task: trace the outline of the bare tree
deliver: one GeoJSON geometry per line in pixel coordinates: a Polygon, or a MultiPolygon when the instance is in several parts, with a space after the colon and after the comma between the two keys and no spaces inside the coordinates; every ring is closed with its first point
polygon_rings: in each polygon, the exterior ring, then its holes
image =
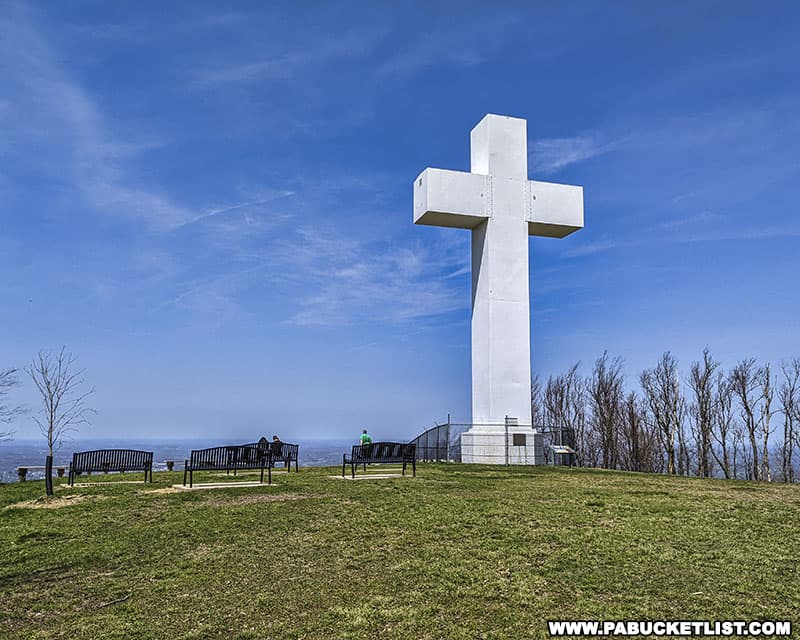
{"type": "Polygon", "coordinates": [[[621,467],[626,470],[645,472],[658,473],[663,471],[663,457],[661,453],[658,435],[648,422],[646,407],[634,392],[630,392],[626,397],[623,403],[623,414],[621,424],[622,441],[620,445],[621,467]]]}
{"type": "MultiPolygon", "coordinates": [[[[583,450],[583,456],[592,450],[592,441],[587,424],[587,418],[585,386],[577,374],[579,362],[570,371],[570,382],[568,386],[567,401],[567,409],[571,431],[573,438],[572,446],[579,451],[583,450]]],[[[576,455],[576,465],[584,464],[582,455],[576,455]]]]}
{"type": "Polygon", "coordinates": [[[732,469],[731,462],[731,442],[733,427],[732,387],[729,378],[719,371],[716,380],[712,416],[712,437],[716,442],[719,448],[711,446],[711,452],[727,480],[735,476],[735,461],[732,469]]]}
{"type": "Polygon", "coordinates": [[[788,364],[782,364],[782,370],[784,378],[778,393],[778,397],[784,418],[784,428],[781,455],[781,462],[782,474],[784,482],[794,482],[794,453],[796,442],[800,435],[796,427],[800,421],[800,359],[795,358],[788,364]]]}
{"type": "Polygon", "coordinates": [[[684,452],[685,446],[682,430],[685,403],[680,391],[677,361],[669,352],[665,352],[655,368],[643,371],[639,376],[649,414],[658,430],[659,438],[667,458],[667,472],[671,474],[684,473],[684,452]],[[676,443],[680,447],[676,453],[676,443]]]}
{"type": "MultiPolygon", "coordinates": [[[[25,369],[41,394],[42,404],[42,417],[33,417],[48,442],[48,451],[47,466],[51,467],[54,450],[60,447],[65,436],[77,430],[78,426],[88,423],[88,415],[95,411],[86,405],[87,398],[94,392],[94,388],[83,392],[85,368],[74,371],[76,359],[63,346],[57,356],[50,352],[41,352],[33,359],[30,369],[25,369]]],[[[48,495],[52,495],[52,480],[50,473],[46,473],[47,489],[48,495]]]]}
{"type": "Polygon", "coordinates": [[[746,430],[743,422],[739,421],[735,421],[733,425],[732,435],[733,451],[733,478],[742,478],[752,480],[752,472],[751,457],[746,446],[746,430]],[[739,472],[740,464],[744,471],[742,475],[739,472]]]}
{"type": "Polygon", "coordinates": [[[575,437],[577,464],[583,466],[596,466],[597,448],[587,432],[586,423],[585,393],[582,381],[578,373],[580,363],[576,363],[564,374],[549,377],[543,393],[544,417],[548,425],[560,429],[571,429],[575,437]]]}
{"type": "Polygon", "coordinates": [[[531,381],[531,404],[532,424],[535,426],[542,426],[544,421],[543,398],[542,399],[543,392],[542,383],[538,374],[533,374],[531,381]]]}
{"type": "Polygon", "coordinates": [[[24,413],[24,409],[21,405],[15,406],[7,404],[7,400],[10,389],[20,384],[17,374],[18,369],[9,369],[0,371],[0,426],[2,426],[2,430],[0,430],[0,441],[11,439],[15,431],[10,428],[11,423],[20,415],[24,413]]]}
{"type": "Polygon", "coordinates": [[[690,408],[690,414],[693,420],[694,437],[697,449],[697,472],[700,477],[710,477],[712,473],[711,459],[714,401],[713,376],[719,365],[710,355],[708,348],[703,351],[703,362],[694,362],[691,366],[691,370],[688,383],[694,394],[694,398],[690,408]]]}
{"type": "Polygon", "coordinates": [[[690,405],[683,396],[677,362],[669,351],[663,354],[654,368],[642,371],[639,377],[643,392],[640,398],[634,392],[623,394],[624,375],[620,358],[610,359],[606,351],[596,362],[590,377],[579,377],[577,362],[564,374],[549,377],[545,386],[537,375],[533,377],[531,388],[532,415],[534,422],[573,432],[578,465],[685,475],[714,476],[716,463],[725,478],[771,481],[779,458],[783,482],[795,482],[795,459],[800,448],[800,357],[782,365],[783,379],[773,376],[770,364],[759,366],[754,358],[744,358],[726,375],[706,347],[701,360],[693,362],[685,383],[692,392],[690,405]],[[777,413],[783,414],[783,438],[770,448],[770,438],[777,426],[771,419],[777,413]]]}
{"type": "Polygon", "coordinates": [[[605,351],[602,356],[596,361],[592,375],[587,384],[594,430],[599,436],[602,453],[602,467],[609,469],[616,469],[619,465],[619,435],[623,414],[623,377],[621,360],[617,358],[609,362],[608,355],[605,351]]]}
{"type": "Polygon", "coordinates": [[[759,391],[764,373],[762,369],[756,366],[754,358],[748,358],[739,362],[731,373],[731,380],[733,391],[739,401],[740,413],[750,445],[750,453],[747,457],[751,466],[751,471],[747,474],[749,479],[757,480],[761,478],[759,463],[759,449],[757,439],[757,420],[756,416],[759,400],[759,391]]]}
{"type": "Polygon", "coordinates": [[[770,364],[768,362],[763,369],[762,377],[761,410],[759,422],[758,424],[761,430],[762,444],[761,479],[771,483],[772,477],[769,459],[769,438],[774,428],[770,424],[773,413],[771,406],[774,394],[774,390],[772,386],[772,381],[770,364]]]}
{"type": "Polygon", "coordinates": [[[677,473],[680,475],[690,475],[692,466],[691,459],[691,454],[685,428],[687,411],[685,401],[681,395],[680,388],[678,383],[677,395],[682,399],[677,406],[676,418],[678,442],[678,466],[677,473]]]}
{"type": "Polygon", "coordinates": [[[566,426],[568,420],[567,416],[568,412],[567,404],[568,374],[567,375],[549,376],[545,390],[543,399],[545,414],[545,420],[548,426],[560,428],[566,426]]]}

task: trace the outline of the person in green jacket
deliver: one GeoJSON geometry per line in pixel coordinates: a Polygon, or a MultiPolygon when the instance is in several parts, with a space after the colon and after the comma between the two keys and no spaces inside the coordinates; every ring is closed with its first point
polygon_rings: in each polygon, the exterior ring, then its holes
{"type": "Polygon", "coordinates": [[[362,430],[362,433],[360,437],[360,443],[363,447],[363,445],[367,445],[372,443],[372,440],[366,428],[362,430]]]}

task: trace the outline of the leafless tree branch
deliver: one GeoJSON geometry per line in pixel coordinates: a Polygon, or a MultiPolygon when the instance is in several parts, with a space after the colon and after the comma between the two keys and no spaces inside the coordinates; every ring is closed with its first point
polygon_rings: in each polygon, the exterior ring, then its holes
{"type": "Polygon", "coordinates": [[[794,460],[796,448],[800,447],[800,358],[794,358],[791,362],[782,364],[781,368],[784,376],[784,380],[779,389],[778,396],[782,413],[784,417],[784,429],[781,453],[781,463],[784,482],[794,482],[794,460]]]}
{"type": "Polygon", "coordinates": [[[642,371],[640,381],[649,415],[653,422],[657,426],[660,440],[667,460],[667,470],[669,474],[684,473],[687,454],[683,436],[683,420],[685,412],[685,402],[681,394],[677,361],[669,352],[665,352],[655,368],[642,371]]]}
{"type": "Polygon", "coordinates": [[[700,477],[711,477],[712,473],[711,458],[714,403],[713,376],[719,365],[711,356],[707,347],[703,352],[702,362],[694,362],[691,366],[688,384],[694,394],[694,398],[690,406],[690,413],[697,452],[697,472],[700,477]]]}
{"type": "Polygon", "coordinates": [[[711,435],[717,446],[711,446],[711,453],[727,479],[735,477],[735,468],[731,465],[732,441],[734,429],[733,406],[733,392],[730,378],[721,371],[718,371],[714,387],[712,415],[712,426],[711,435]]]}
{"type": "Polygon", "coordinates": [[[86,404],[88,397],[94,393],[94,387],[87,391],[81,391],[85,383],[83,376],[85,369],[75,370],[76,358],[63,347],[57,354],[42,351],[34,358],[30,367],[26,371],[39,391],[42,399],[41,416],[35,416],[34,420],[47,440],[50,455],[61,446],[64,439],[81,425],[89,423],[89,415],[96,412],[86,404]]]}
{"type": "Polygon", "coordinates": [[[4,425],[0,432],[0,441],[11,439],[14,433],[13,429],[7,428],[16,418],[25,412],[23,405],[11,405],[7,404],[7,400],[10,390],[20,384],[17,374],[18,374],[18,369],[7,369],[5,370],[0,370],[0,425],[4,425]]]}
{"type": "Polygon", "coordinates": [[[620,463],[619,440],[624,410],[622,361],[618,357],[610,361],[608,355],[606,351],[597,361],[587,385],[594,428],[599,437],[602,451],[602,467],[610,469],[617,469],[620,463]]]}
{"type": "Polygon", "coordinates": [[[742,420],[750,446],[750,453],[748,460],[750,467],[748,474],[749,479],[757,480],[761,479],[761,469],[759,463],[759,450],[757,440],[757,411],[760,398],[758,394],[764,375],[763,369],[756,366],[755,358],[746,358],[738,363],[731,373],[731,382],[733,391],[738,401],[742,420]]]}

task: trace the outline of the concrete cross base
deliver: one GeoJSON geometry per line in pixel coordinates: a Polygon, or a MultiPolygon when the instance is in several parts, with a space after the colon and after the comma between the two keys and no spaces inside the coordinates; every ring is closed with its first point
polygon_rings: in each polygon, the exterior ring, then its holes
{"type": "Polygon", "coordinates": [[[461,435],[461,463],[484,464],[542,465],[546,463],[544,451],[543,435],[535,432],[531,427],[517,426],[509,427],[506,435],[506,428],[502,426],[483,426],[477,425],[461,435]]]}

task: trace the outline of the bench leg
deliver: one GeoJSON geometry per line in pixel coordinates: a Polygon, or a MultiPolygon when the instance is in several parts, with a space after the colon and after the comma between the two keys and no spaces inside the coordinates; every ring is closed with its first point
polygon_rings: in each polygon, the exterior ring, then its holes
{"type": "Polygon", "coordinates": [[[189,485],[191,489],[193,485],[193,470],[190,470],[189,473],[189,477],[190,483],[189,485]]]}
{"type": "Polygon", "coordinates": [[[412,477],[415,477],[416,475],[416,459],[412,460],[412,477]]]}
{"type": "Polygon", "coordinates": [[[353,463],[351,463],[351,471],[352,477],[354,480],[355,476],[355,469],[356,465],[353,463]]]}
{"type": "Polygon", "coordinates": [[[185,487],[186,483],[187,473],[188,469],[188,465],[186,465],[184,471],[183,484],[185,487]]]}
{"type": "Polygon", "coordinates": [[[406,468],[406,464],[408,464],[404,461],[403,460],[402,467],[402,475],[405,476],[406,468]]]}
{"type": "Polygon", "coordinates": [[[261,483],[263,484],[264,472],[264,467],[262,465],[261,469],[260,482],[261,483]]]}
{"type": "Polygon", "coordinates": [[[268,484],[272,485],[271,484],[271,470],[272,466],[268,467],[268,484]]]}

